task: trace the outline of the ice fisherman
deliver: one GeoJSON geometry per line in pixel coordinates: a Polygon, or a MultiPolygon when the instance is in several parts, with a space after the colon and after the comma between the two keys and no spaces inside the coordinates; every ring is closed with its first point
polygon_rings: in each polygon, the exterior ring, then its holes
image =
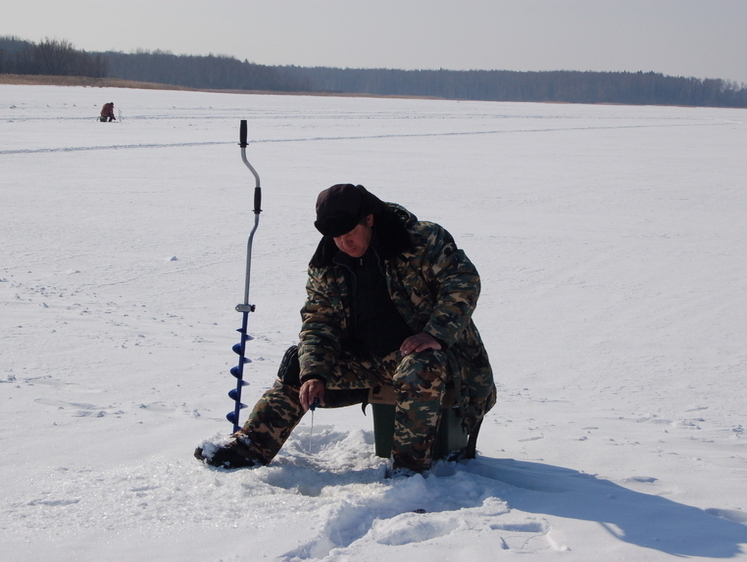
{"type": "Polygon", "coordinates": [[[100,122],[110,122],[116,120],[114,109],[114,102],[104,103],[100,115],[100,122]]]}
{"type": "Polygon", "coordinates": [[[453,388],[465,431],[476,432],[486,412],[495,404],[496,394],[490,363],[479,334],[471,319],[481,287],[477,270],[445,229],[435,223],[419,221],[411,212],[396,204],[383,202],[360,185],[337,184],[318,194],[315,226],[323,236],[309,264],[299,343],[285,351],[275,384],[260,398],[243,427],[225,444],[207,443],[195,450],[195,456],[209,465],[227,468],[249,467],[269,464],[310,407],[332,408],[367,402],[369,388],[393,385],[396,403],[395,426],[391,463],[393,473],[421,473],[430,469],[441,412],[442,399],[447,388],[453,388]]]}

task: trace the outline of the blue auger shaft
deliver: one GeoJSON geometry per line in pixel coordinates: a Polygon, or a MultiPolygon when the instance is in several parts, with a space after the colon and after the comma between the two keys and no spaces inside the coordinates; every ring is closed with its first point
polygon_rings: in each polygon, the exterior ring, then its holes
{"type": "Polygon", "coordinates": [[[259,224],[259,215],[261,211],[261,191],[259,175],[246,157],[247,137],[247,120],[242,120],[240,124],[240,138],[241,156],[244,163],[249,169],[255,178],[254,200],[254,213],[255,217],[253,227],[248,238],[245,280],[244,299],[243,303],[236,306],[236,310],[242,313],[242,327],[238,330],[241,334],[241,342],[232,348],[239,356],[239,364],[230,371],[237,380],[236,388],[228,393],[235,402],[235,409],[226,416],[233,425],[234,433],[240,429],[239,420],[240,410],[247,406],[241,403],[241,389],[247,384],[243,379],[243,368],[245,363],[249,362],[245,355],[246,342],[252,338],[247,334],[248,320],[249,313],[255,311],[255,306],[249,303],[249,297],[252,249],[253,239],[259,224]]]}

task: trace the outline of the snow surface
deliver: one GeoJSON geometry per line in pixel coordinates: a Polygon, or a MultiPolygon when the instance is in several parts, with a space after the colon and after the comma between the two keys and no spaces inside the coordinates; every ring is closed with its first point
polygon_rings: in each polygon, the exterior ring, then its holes
{"type": "Polygon", "coordinates": [[[4,560],[161,561],[348,560],[494,560],[514,557],[589,561],[747,558],[747,445],[744,380],[747,369],[747,114],[745,110],[533,104],[235,94],[2,85],[0,91],[0,425],[2,500],[0,532],[4,560]],[[313,434],[307,417],[271,466],[231,472],[204,467],[191,456],[197,443],[230,434],[233,351],[242,316],[233,309],[243,298],[245,261],[254,183],[237,147],[239,119],[249,120],[249,158],[262,178],[264,202],[253,251],[249,356],[244,400],[251,405],[272,382],[282,353],[298,334],[306,265],[319,237],[311,226],[316,193],[335,182],[357,182],[450,230],[481,271],[484,289],[475,319],[491,355],[498,384],[498,403],[482,427],[476,461],[440,464],[425,478],[385,480],[383,459],[373,456],[372,420],[357,408],[316,412],[313,434]],[[95,118],[108,100],[123,112],[121,123],[101,124],[95,118]]]}

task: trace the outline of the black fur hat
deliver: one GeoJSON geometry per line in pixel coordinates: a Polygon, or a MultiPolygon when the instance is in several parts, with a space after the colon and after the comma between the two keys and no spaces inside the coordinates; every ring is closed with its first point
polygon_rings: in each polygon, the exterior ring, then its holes
{"type": "Polygon", "coordinates": [[[340,236],[354,229],[367,215],[377,213],[385,207],[384,203],[365,189],[362,185],[344,184],[337,184],[321,192],[317,198],[315,227],[324,235],[332,238],[340,236]]]}

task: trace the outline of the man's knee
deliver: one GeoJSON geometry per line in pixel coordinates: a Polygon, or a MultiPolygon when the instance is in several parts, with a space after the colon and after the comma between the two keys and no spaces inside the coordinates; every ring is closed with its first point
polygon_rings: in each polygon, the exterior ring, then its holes
{"type": "Polygon", "coordinates": [[[410,354],[403,357],[396,370],[393,376],[393,385],[426,386],[438,385],[446,381],[448,369],[448,358],[445,352],[438,350],[429,350],[410,354]]]}

